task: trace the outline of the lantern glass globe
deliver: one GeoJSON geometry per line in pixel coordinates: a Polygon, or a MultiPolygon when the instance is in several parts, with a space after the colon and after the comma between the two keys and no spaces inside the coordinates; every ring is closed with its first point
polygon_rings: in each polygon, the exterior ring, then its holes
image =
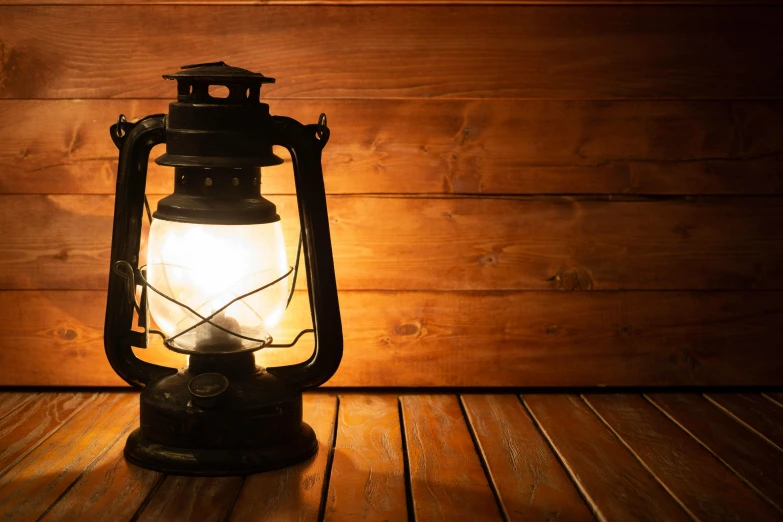
{"type": "MultiPolygon", "coordinates": [[[[284,239],[280,222],[250,225],[212,225],[185,223],[157,219],[152,222],[149,236],[147,261],[147,279],[150,285],[162,293],[191,308],[204,317],[208,317],[238,297],[261,287],[285,275],[288,271],[284,239]]],[[[283,278],[278,283],[234,302],[210,320],[223,328],[253,339],[264,339],[280,320],[285,309],[288,295],[288,278],[283,278]]],[[[198,352],[237,351],[257,346],[258,342],[233,336],[209,324],[202,324],[171,341],[172,345],[179,349],[198,352]]],[[[153,291],[148,291],[150,314],[164,334],[172,337],[200,322],[201,318],[179,305],[170,301],[153,291]]]]}

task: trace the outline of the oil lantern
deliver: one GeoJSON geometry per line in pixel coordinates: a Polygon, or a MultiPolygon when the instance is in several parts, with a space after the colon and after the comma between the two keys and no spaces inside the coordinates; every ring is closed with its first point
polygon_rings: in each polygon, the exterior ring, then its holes
{"type": "Polygon", "coordinates": [[[219,62],[186,66],[165,78],[177,82],[177,101],[170,104],[168,115],[152,115],[130,124],[122,115],[109,131],[119,153],[110,271],[104,339],[107,357],[114,371],[131,385],[144,388],[140,396],[140,427],[131,433],[125,445],[125,457],[136,465],[168,473],[190,475],[241,475],[283,467],[310,457],[318,448],[314,432],[302,419],[302,391],[319,386],[334,374],[342,358],[343,340],[320,155],[330,136],[323,113],[316,124],[304,125],[291,118],[270,115],[269,106],[260,102],[260,86],[275,79],[219,62]],[[288,264],[281,224],[274,204],[261,195],[261,168],[284,162],[272,152],[275,145],[284,147],[291,155],[300,222],[299,245],[293,267],[288,264]],[[270,331],[282,317],[293,293],[301,253],[304,261],[313,327],[285,343],[273,341],[270,331]],[[147,165],[152,147],[165,142],[166,152],[154,161],[173,168],[173,193],[161,199],[152,214],[145,196],[147,165]],[[312,332],[315,340],[312,355],[302,363],[261,369],[253,357],[256,350],[291,347],[305,332],[312,332]],[[161,336],[167,349],[188,355],[187,366],[179,370],[139,360],[131,348],[147,348],[151,334],[161,336]],[[151,221],[145,266],[139,266],[142,222],[145,216],[151,221]],[[216,86],[228,91],[224,98],[212,94],[216,86]],[[158,327],[152,329],[150,315],[158,327]]]}

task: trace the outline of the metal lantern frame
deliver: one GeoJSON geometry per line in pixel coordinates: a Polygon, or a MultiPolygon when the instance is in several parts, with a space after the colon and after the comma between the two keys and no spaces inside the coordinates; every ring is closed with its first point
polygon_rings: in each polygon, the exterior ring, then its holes
{"type": "Polygon", "coordinates": [[[169,106],[169,114],[151,115],[130,124],[122,115],[110,129],[119,157],[104,340],[107,357],[114,371],[131,385],[144,388],[141,396],[140,427],[129,436],[124,453],[131,462],[163,472],[194,475],[234,475],[278,468],[309,457],[318,449],[313,430],[302,421],[301,392],[321,385],[335,373],[342,357],[343,339],[320,154],[331,136],[323,114],[317,124],[305,125],[289,117],[269,115],[269,106],[260,102],[260,87],[274,79],[220,62],[191,65],[163,78],[177,81],[178,99],[169,106]],[[292,297],[300,258],[303,253],[313,327],[286,344],[273,344],[271,338],[249,338],[211,321],[218,312],[205,316],[148,284],[144,268],[138,266],[143,217],[190,223],[235,225],[269,223],[279,220],[274,204],[260,194],[260,168],[283,163],[272,151],[273,146],[283,146],[291,155],[301,227],[295,264],[282,276],[236,299],[241,299],[294,275],[289,301],[292,297]],[[162,332],[150,330],[147,297],[150,290],[184,307],[200,319],[194,327],[208,323],[225,333],[258,342],[250,348],[202,351],[183,350],[173,342],[184,330],[167,339],[162,332]],[[174,167],[174,192],[160,201],[153,215],[145,197],[147,167],[152,147],[166,143],[166,153],[155,162],[174,167]],[[305,362],[263,369],[257,366],[252,352],[265,347],[291,347],[308,331],[315,335],[314,351],[305,362]],[[168,349],[190,354],[188,366],[178,369],[145,362],[134,355],[133,348],[148,348],[150,333],[162,335],[168,349]],[[225,99],[210,96],[209,87],[217,85],[229,88],[225,99]],[[133,330],[134,310],[137,314],[143,331],[133,330]],[[137,286],[141,288],[141,303],[136,301],[137,286]]]}

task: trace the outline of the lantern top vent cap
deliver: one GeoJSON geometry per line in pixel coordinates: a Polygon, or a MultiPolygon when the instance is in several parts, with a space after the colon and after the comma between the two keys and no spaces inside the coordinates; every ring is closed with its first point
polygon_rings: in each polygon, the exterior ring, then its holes
{"type": "Polygon", "coordinates": [[[218,83],[229,82],[274,83],[275,79],[244,69],[227,65],[225,62],[215,62],[195,64],[182,66],[180,71],[172,74],[163,75],[163,79],[174,80],[178,80],[212,82],[218,83]]]}

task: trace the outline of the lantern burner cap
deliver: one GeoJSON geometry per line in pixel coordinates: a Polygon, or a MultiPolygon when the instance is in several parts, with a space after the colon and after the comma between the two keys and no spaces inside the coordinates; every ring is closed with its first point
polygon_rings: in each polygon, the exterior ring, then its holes
{"type": "Polygon", "coordinates": [[[280,164],[284,161],[273,153],[273,137],[270,132],[272,120],[268,105],[260,102],[260,89],[262,84],[273,83],[275,79],[241,68],[229,66],[222,62],[185,65],[180,71],[162,77],[177,81],[177,101],[170,104],[166,124],[166,153],[155,160],[158,164],[177,167],[232,168],[264,167],[280,164]],[[210,92],[211,86],[225,86],[229,93],[222,97],[218,90],[210,92]]]}
{"type": "Polygon", "coordinates": [[[217,62],[203,63],[182,66],[180,71],[172,74],[163,75],[163,79],[176,80],[194,80],[210,82],[214,82],[220,84],[227,81],[234,82],[238,81],[254,83],[274,83],[276,79],[267,77],[260,73],[256,73],[245,69],[230,66],[222,61],[217,62]]]}
{"type": "Polygon", "coordinates": [[[262,74],[236,67],[229,66],[224,62],[215,62],[187,65],[183,66],[180,71],[172,74],[163,75],[164,79],[177,80],[178,102],[188,103],[235,104],[256,105],[260,104],[260,88],[262,84],[274,83],[276,79],[267,77],[262,74]],[[225,98],[212,96],[209,92],[209,86],[226,86],[230,93],[225,98]]]}

